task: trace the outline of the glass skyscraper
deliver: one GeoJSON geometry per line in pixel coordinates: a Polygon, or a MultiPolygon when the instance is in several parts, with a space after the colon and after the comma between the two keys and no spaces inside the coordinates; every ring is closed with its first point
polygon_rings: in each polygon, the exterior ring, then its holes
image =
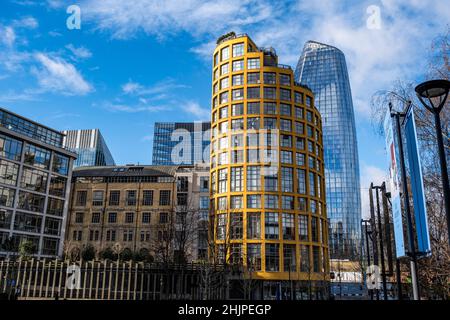
{"type": "Polygon", "coordinates": [[[89,129],[87,130],[73,130],[63,131],[64,136],[63,143],[64,147],[69,149],[74,152],[77,153],[78,157],[74,163],[74,167],[91,166],[108,166],[115,165],[115,162],[107,145],[103,137],[98,129],[89,129]]]}
{"type": "Polygon", "coordinates": [[[152,165],[191,165],[201,163],[209,163],[210,130],[211,126],[211,122],[156,122],[154,131],[152,165]]]}
{"type": "Polygon", "coordinates": [[[342,259],[342,258],[353,259],[356,255],[360,237],[361,204],[360,193],[359,166],[356,131],[351,91],[345,57],[342,51],[334,47],[313,41],[308,41],[305,45],[297,66],[295,74],[296,80],[311,88],[315,96],[316,105],[322,115],[325,163],[327,210],[330,221],[330,230],[329,234],[331,258],[342,259]]]}

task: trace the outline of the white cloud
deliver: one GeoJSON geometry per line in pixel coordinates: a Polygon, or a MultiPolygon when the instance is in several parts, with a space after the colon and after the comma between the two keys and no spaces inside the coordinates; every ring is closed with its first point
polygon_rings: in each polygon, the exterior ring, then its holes
{"type": "Polygon", "coordinates": [[[11,26],[4,26],[0,25],[0,42],[7,46],[7,47],[11,47],[15,44],[16,38],[16,34],[14,30],[11,26]]]}
{"type": "Polygon", "coordinates": [[[33,17],[29,16],[27,16],[13,22],[13,25],[18,28],[34,29],[38,28],[39,24],[37,20],[33,17]]]}
{"type": "Polygon", "coordinates": [[[91,92],[93,88],[83,77],[78,71],[73,64],[69,63],[60,57],[52,57],[43,53],[36,53],[34,56],[37,61],[41,64],[41,68],[33,68],[32,72],[36,77],[41,88],[45,91],[57,92],[66,95],[83,95],[91,92]]]}
{"type": "Polygon", "coordinates": [[[75,58],[84,59],[90,58],[92,55],[91,51],[88,49],[82,46],[78,47],[76,47],[72,44],[69,44],[64,47],[67,49],[73,54],[75,58]]]}
{"type": "Polygon", "coordinates": [[[116,103],[106,103],[102,106],[109,111],[114,112],[138,113],[141,112],[156,112],[169,111],[171,108],[168,106],[161,105],[161,106],[156,105],[154,106],[138,104],[136,105],[132,105],[116,103]]]}
{"type": "Polygon", "coordinates": [[[374,166],[363,164],[361,166],[361,196],[362,215],[365,219],[370,216],[369,193],[369,188],[372,181],[376,185],[381,185],[387,178],[387,171],[382,169],[374,166]]]}
{"type": "Polygon", "coordinates": [[[177,89],[184,88],[188,88],[187,85],[177,83],[173,78],[168,78],[158,82],[153,85],[147,86],[131,80],[121,86],[123,93],[130,95],[142,97],[147,97],[147,100],[155,100],[164,98],[168,98],[172,96],[172,92],[177,89]]]}
{"type": "Polygon", "coordinates": [[[187,113],[193,115],[198,120],[206,121],[210,120],[210,115],[211,111],[209,109],[203,108],[196,102],[190,101],[188,101],[188,102],[181,106],[181,109],[187,113]]]}

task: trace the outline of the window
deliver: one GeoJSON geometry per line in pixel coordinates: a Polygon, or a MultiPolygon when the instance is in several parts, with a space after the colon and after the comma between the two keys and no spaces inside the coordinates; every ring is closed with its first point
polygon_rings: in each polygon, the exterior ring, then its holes
{"type": "Polygon", "coordinates": [[[261,269],[261,245],[259,244],[247,244],[247,265],[249,269],[249,270],[260,271],[261,269]]]}
{"type": "Polygon", "coordinates": [[[209,190],[209,177],[200,177],[200,192],[208,192],[209,190]]]}
{"type": "Polygon", "coordinates": [[[320,233],[318,219],[317,217],[311,217],[311,239],[313,242],[317,242],[319,241],[319,237],[320,233]]]}
{"type": "Polygon", "coordinates": [[[169,206],[171,203],[171,191],[169,190],[160,190],[160,194],[159,205],[162,206],[169,206]]]}
{"type": "Polygon", "coordinates": [[[244,91],[243,90],[245,89],[236,89],[232,90],[232,100],[234,101],[238,100],[242,100],[243,98],[244,91]]]}
{"type": "Polygon", "coordinates": [[[260,88],[258,87],[248,87],[247,90],[247,99],[259,99],[260,97],[260,88]]]}
{"type": "Polygon", "coordinates": [[[218,210],[226,210],[227,208],[227,198],[225,197],[221,197],[219,198],[218,199],[218,210]]]}
{"type": "Polygon", "coordinates": [[[272,168],[274,169],[270,172],[267,171],[271,169],[269,168],[265,168],[264,182],[265,184],[265,191],[278,191],[278,176],[277,172],[278,168],[272,168]]]}
{"type": "Polygon", "coordinates": [[[313,115],[311,111],[307,111],[307,121],[311,123],[313,122],[313,115]]]}
{"type": "Polygon", "coordinates": [[[247,60],[248,64],[247,68],[250,69],[259,69],[260,67],[260,59],[258,58],[251,58],[247,60]]]}
{"type": "Polygon", "coordinates": [[[265,250],[266,256],[266,271],[269,272],[278,272],[279,270],[279,244],[266,244],[265,250]]]}
{"type": "Polygon", "coordinates": [[[319,253],[320,248],[317,246],[313,246],[313,272],[319,272],[320,270],[320,251],[319,253]]]}
{"type": "Polygon", "coordinates": [[[46,213],[51,215],[62,216],[63,214],[65,200],[56,199],[49,197],[48,200],[47,208],[46,213]]]}
{"type": "Polygon", "coordinates": [[[305,154],[300,153],[296,153],[296,164],[300,166],[305,166],[305,154]]]}
{"type": "Polygon", "coordinates": [[[243,191],[243,168],[241,167],[232,167],[231,170],[231,174],[230,191],[233,192],[238,192],[243,191]]]}
{"type": "Polygon", "coordinates": [[[282,219],[283,239],[286,240],[294,240],[295,238],[294,218],[294,215],[290,213],[283,213],[282,215],[282,219]]]}
{"type": "Polygon", "coordinates": [[[239,163],[243,163],[244,159],[243,159],[244,157],[243,150],[232,150],[231,153],[231,163],[235,164],[239,163]]]}
{"type": "Polygon", "coordinates": [[[221,52],[221,61],[223,61],[229,59],[230,55],[229,57],[229,47],[226,47],[222,49],[221,52]]]}
{"type": "Polygon", "coordinates": [[[36,233],[40,233],[41,229],[42,221],[42,217],[34,214],[30,214],[21,212],[16,212],[14,223],[14,229],[16,230],[29,232],[36,233]]]}
{"type": "Polygon", "coordinates": [[[106,241],[116,241],[116,230],[107,230],[106,235],[106,241]]]}
{"type": "Polygon", "coordinates": [[[278,239],[279,237],[279,228],[278,213],[274,212],[266,212],[265,215],[265,239],[278,239]]]}
{"type": "Polygon", "coordinates": [[[232,69],[234,71],[240,71],[244,69],[244,60],[235,60],[234,62],[233,60],[232,69]]]}
{"type": "Polygon", "coordinates": [[[11,188],[3,187],[0,186],[0,205],[8,207],[13,207],[14,202],[15,190],[11,188]]]}
{"type": "Polygon", "coordinates": [[[238,266],[242,265],[242,260],[243,256],[242,249],[242,245],[240,244],[231,244],[230,249],[230,259],[229,263],[231,264],[238,265],[238,266]]]}
{"type": "Polygon", "coordinates": [[[259,84],[260,82],[260,73],[258,72],[249,72],[247,75],[247,84],[259,84]]]}
{"type": "Polygon", "coordinates": [[[292,136],[288,135],[281,135],[281,142],[280,140],[281,147],[285,147],[292,148],[292,136]]]}
{"type": "Polygon", "coordinates": [[[282,89],[281,87],[280,92],[280,99],[283,100],[287,101],[291,101],[291,90],[287,89],[282,89]]]}
{"type": "Polygon", "coordinates": [[[299,240],[302,241],[308,241],[308,216],[304,215],[298,215],[298,232],[299,240]]]}
{"type": "Polygon", "coordinates": [[[243,138],[243,134],[235,134],[231,136],[231,145],[233,148],[242,147],[244,146],[243,138]]]}
{"type": "Polygon", "coordinates": [[[261,195],[248,195],[247,198],[247,208],[253,208],[257,209],[261,208],[261,195]]]}
{"type": "Polygon", "coordinates": [[[133,230],[124,230],[123,233],[123,241],[125,242],[129,242],[133,241],[133,230]]]}
{"type": "Polygon", "coordinates": [[[52,195],[60,197],[64,197],[65,196],[66,188],[66,183],[67,179],[59,176],[53,175],[51,175],[50,182],[49,190],[49,194],[52,195]]]}
{"type": "Polygon", "coordinates": [[[300,259],[300,271],[303,272],[310,272],[312,271],[310,267],[309,247],[310,246],[305,245],[301,245],[300,259]]]}
{"type": "Polygon", "coordinates": [[[149,212],[143,212],[142,217],[142,223],[145,224],[149,224],[151,220],[151,213],[149,212]]]}
{"type": "Polygon", "coordinates": [[[289,86],[290,86],[290,75],[286,74],[281,74],[279,75],[280,79],[280,85],[289,86]]]}
{"type": "Polygon", "coordinates": [[[306,98],[306,105],[307,107],[311,107],[312,105],[312,98],[308,96],[306,98]]]}
{"type": "MultiPolygon", "coordinates": [[[[19,196],[19,201],[18,208],[24,210],[25,210],[42,213],[44,212],[44,207],[45,197],[43,196],[38,195],[26,192],[20,191],[19,196]]],[[[11,191],[9,191],[9,196],[11,196],[11,191]]],[[[5,193],[3,192],[3,199],[5,193]]],[[[6,189],[8,188],[3,188],[6,189]]]]}
{"type": "Polygon", "coordinates": [[[118,206],[120,202],[120,191],[118,190],[112,190],[114,191],[110,191],[109,204],[111,206],[118,206]]]}
{"type": "Polygon", "coordinates": [[[162,224],[168,223],[168,213],[166,212],[161,212],[159,216],[159,223],[162,224]]]}
{"type": "Polygon", "coordinates": [[[268,72],[264,72],[264,84],[276,84],[276,74],[274,73],[268,72]]]}
{"type": "Polygon", "coordinates": [[[226,236],[226,214],[218,214],[217,217],[217,223],[216,238],[219,240],[225,240],[226,236]]]}
{"type": "Polygon", "coordinates": [[[302,93],[298,92],[295,92],[294,95],[295,103],[302,104],[303,104],[303,97],[302,93]]]}
{"type": "Polygon", "coordinates": [[[209,197],[207,196],[200,196],[199,201],[199,208],[202,209],[208,209],[209,207],[209,197]]]}
{"type": "Polygon", "coordinates": [[[247,238],[250,239],[260,239],[261,237],[261,216],[259,212],[251,212],[247,213],[247,238]]]}
{"type": "Polygon", "coordinates": [[[259,155],[260,150],[258,149],[248,149],[247,152],[247,162],[250,163],[258,163],[260,158],[259,155]]]}
{"type": "Polygon", "coordinates": [[[295,117],[298,119],[303,119],[304,115],[303,113],[303,109],[299,107],[295,107],[295,117]]]}
{"type": "Polygon", "coordinates": [[[264,87],[264,98],[267,99],[276,99],[276,88],[272,87],[264,87]]]}
{"type": "Polygon", "coordinates": [[[18,172],[19,166],[18,165],[8,161],[2,160],[0,158],[0,183],[6,184],[9,185],[15,185],[17,184],[18,172]]]}
{"type": "Polygon", "coordinates": [[[303,212],[306,212],[307,208],[307,199],[305,198],[298,198],[298,209],[303,212]]]}
{"type": "Polygon", "coordinates": [[[66,157],[62,155],[55,153],[53,157],[53,161],[52,168],[53,171],[62,175],[68,175],[69,163],[69,158],[66,157]]]}
{"type": "Polygon", "coordinates": [[[228,74],[229,70],[229,65],[230,64],[226,63],[222,65],[221,68],[221,75],[223,75],[228,74]]]}
{"type": "Polygon", "coordinates": [[[188,177],[184,176],[185,177],[178,177],[177,180],[177,192],[188,192],[189,182],[189,181],[188,177]]]}
{"type": "Polygon", "coordinates": [[[281,175],[282,173],[281,180],[281,186],[282,192],[293,192],[293,168],[285,167],[281,167],[281,175]]]}
{"type": "Polygon", "coordinates": [[[291,116],[291,106],[287,104],[280,104],[280,114],[284,116],[291,116]]]}
{"type": "Polygon", "coordinates": [[[284,209],[293,210],[295,209],[294,198],[293,196],[282,196],[282,208],[284,209]]]}
{"type": "Polygon", "coordinates": [[[304,127],[303,123],[297,122],[296,120],[295,125],[295,133],[303,135],[304,133],[304,127]]]}
{"type": "Polygon", "coordinates": [[[257,191],[261,190],[261,174],[260,176],[261,171],[261,167],[259,166],[248,166],[247,169],[247,191],[257,191]]]}
{"type": "Polygon", "coordinates": [[[277,209],[278,207],[278,196],[276,195],[272,195],[266,194],[265,197],[265,209],[277,209]]]}
{"type": "Polygon", "coordinates": [[[125,215],[125,223],[133,223],[134,221],[134,213],[132,212],[127,212],[125,215]]]}
{"type": "Polygon", "coordinates": [[[316,196],[315,183],[315,174],[311,172],[309,174],[309,192],[310,196],[316,196]]]}
{"type": "Polygon", "coordinates": [[[243,85],[243,74],[236,74],[238,75],[233,75],[232,78],[232,85],[234,86],[243,85]]]}
{"type": "Polygon", "coordinates": [[[117,223],[117,213],[115,212],[110,212],[108,215],[108,223],[117,223]]]}
{"type": "Polygon", "coordinates": [[[292,152],[288,151],[283,151],[282,149],[281,154],[281,163],[292,164],[292,152]]]}
{"type": "Polygon", "coordinates": [[[223,104],[228,102],[228,91],[226,92],[224,92],[220,94],[220,103],[223,104]]]}
{"type": "Polygon", "coordinates": [[[28,168],[24,167],[21,180],[21,187],[33,191],[44,193],[46,192],[48,174],[45,172],[35,169],[28,168]]]}
{"type": "Polygon", "coordinates": [[[296,149],[300,150],[304,150],[305,148],[305,142],[304,138],[297,138],[296,141],[296,149]]]}
{"type": "Polygon", "coordinates": [[[33,145],[27,144],[25,148],[25,152],[24,163],[30,165],[43,169],[49,169],[50,159],[51,152],[50,151],[33,145]]]}
{"type": "Polygon", "coordinates": [[[214,66],[218,66],[217,65],[219,61],[219,58],[217,52],[214,56],[214,66]]]}
{"type": "Polygon", "coordinates": [[[244,43],[237,43],[239,44],[234,44],[232,47],[232,53],[233,57],[238,57],[243,55],[244,53],[244,43]]]}
{"type": "Polygon", "coordinates": [[[260,128],[260,118],[258,117],[250,117],[252,118],[247,118],[247,130],[259,130],[260,128]]]}
{"type": "Polygon", "coordinates": [[[230,208],[233,209],[241,209],[243,206],[243,200],[242,196],[231,196],[230,201],[230,208]]]}
{"type": "Polygon", "coordinates": [[[243,115],[243,104],[241,103],[237,104],[233,104],[232,107],[232,116],[238,116],[243,115]]]}
{"type": "Polygon", "coordinates": [[[219,132],[222,134],[228,132],[228,121],[223,121],[225,122],[221,122],[219,125],[219,132]]]}
{"type": "Polygon", "coordinates": [[[287,272],[292,271],[290,272],[295,272],[296,270],[296,246],[291,244],[284,244],[283,247],[284,271],[287,272]]]}
{"type": "Polygon", "coordinates": [[[269,115],[275,115],[276,113],[276,103],[272,102],[264,102],[264,114],[269,115]]]}
{"type": "Polygon", "coordinates": [[[291,121],[286,119],[280,119],[280,130],[284,131],[291,132],[291,121]]]}
{"type": "Polygon", "coordinates": [[[222,90],[228,88],[229,86],[229,79],[230,78],[226,77],[220,80],[220,87],[222,90]]]}
{"type": "Polygon", "coordinates": [[[259,115],[260,113],[260,103],[258,102],[248,102],[247,105],[247,114],[253,115],[259,115]]]}
{"type": "Polygon", "coordinates": [[[298,193],[302,194],[306,194],[306,171],[303,169],[297,169],[297,181],[298,193]]]}
{"type": "Polygon", "coordinates": [[[83,223],[84,215],[84,213],[82,212],[76,212],[75,215],[75,223],[83,223]]]}
{"type": "Polygon", "coordinates": [[[233,239],[242,239],[243,235],[243,218],[242,213],[233,213],[229,216],[231,216],[230,221],[230,232],[231,230],[230,238],[233,239]]]}
{"type": "Polygon", "coordinates": [[[100,212],[94,212],[93,214],[92,212],[91,223],[96,224],[100,223],[100,212]]]}
{"type": "Polygon", "coordinates": [[[258,147],[259,145],[259,137],[258,133],[247,133],[247,147],[258,147]]]}
{"type": "Polygon", "coordinates": [[[93,191],[93,195],[92,206],[102,206],[103,204],[103,193],[105,193],[101,190],[95,190],[97,191],[93,191]]]}
{"type": "Polygon", "coordinates": [[[141,242],[144,241],[150,241],[150,232],[148,231],[141,231],[140,238],[141,242]]]}
{"type": "Polygon", "coordinates": [[[4,135],[0,134],[0,154],[1,156],[6,158],[12,160],[20,161],[22,150],[22,142],[4,135]]]}
{"type": "Polygon", "coordinates": [[[272,129],[276,129],[276,118],[264,118],[264,129],[268,129],[268,130],[272,129]]]}
{"type": "Polygon", "coordinates": [[[219,177],[218,181],[219,187],[218,191],[219,193],[223,193],[227,192],[227,173],[228,175],[227,169],[223,169],[219,170],[219,177]]]}
{"type": "Polygon", "coordinates": [[[152,190],[143,190],[143,192],[142,205],[147,206],[152,206],[153,204],[153,199],[154,191],[152,190]]]}
{"type": "Polygon", "coordinates": [[[312,127],[308,125],[307,128],[307,134],[309,138],[314,138],[314,131],[312,127]]]}
{"type": "Polygon", "coordinates": [[[74,230],[73,233],[73,238],[72,236],[73,241],[81,241],[82,239],[82,232],[81,230],[77,231],[79,230],[74,230]]]}

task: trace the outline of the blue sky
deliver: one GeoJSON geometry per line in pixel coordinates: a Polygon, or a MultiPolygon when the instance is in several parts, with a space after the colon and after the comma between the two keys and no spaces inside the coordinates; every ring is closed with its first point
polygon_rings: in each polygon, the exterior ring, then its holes
{"type": "MultiPolygon", "coordinates": [[[[380,182],[387,171],[383,140],[375,135],[370,118],[370,99],[374,92],[388,88],[398,79],[420,82],[425,74],[426,62],[432,38],[445,31],[450,19],[450,7],[446,0],[394,0],[344,1],[328,0],[304,1],[224,0],[209,1],[189,0],[141,0],[135,1],[105,0],[59,1],[8,0],[0,3],[0,106],[60,130],[69,129],[100,128],[117,163],[151,163],[153,123],[157,121],[189,121],[209,119],[211,84],[211,71],[210,56],[217,37],[231,30],[248,33],[259,46],[273,46],[278,51],[280,63],[295,65],[305,42],[311,39],[338,46],[346,55],[352,89],[359,145],[361,182],[365,189],[371,181],[380,182]],[[77,4],[81,10],[81,30],[69,30],[66,25],[68,5],[77,4]],[[366,21],[373,16],[373,5],[379,9],[379,28],[369,28],[366,21]]],[[[367,203],[363,197],[363,210],[367,203]]]]}

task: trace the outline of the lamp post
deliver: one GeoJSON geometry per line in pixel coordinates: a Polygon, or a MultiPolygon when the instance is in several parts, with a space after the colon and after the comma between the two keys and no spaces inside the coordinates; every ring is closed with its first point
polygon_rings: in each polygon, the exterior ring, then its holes
{"type": "Polygon", "coordinates": [[[431,80],[418,85],[415,90],[419,99],[426,109],[427,109],[434,114],[435,122],[435,126],[440,162],[445,207],[447,223],[448,239],[450,243],[450,187],[447,166],[444,145],[442,135],[443,137],[441,126],[440,113],[445,105],[450,89],[450,81],[446,80],[431,80]],[[436,104],[431,100],[435,98],[436,104]],[[429,104],[425,103],[426,98],[429,104]]]}

